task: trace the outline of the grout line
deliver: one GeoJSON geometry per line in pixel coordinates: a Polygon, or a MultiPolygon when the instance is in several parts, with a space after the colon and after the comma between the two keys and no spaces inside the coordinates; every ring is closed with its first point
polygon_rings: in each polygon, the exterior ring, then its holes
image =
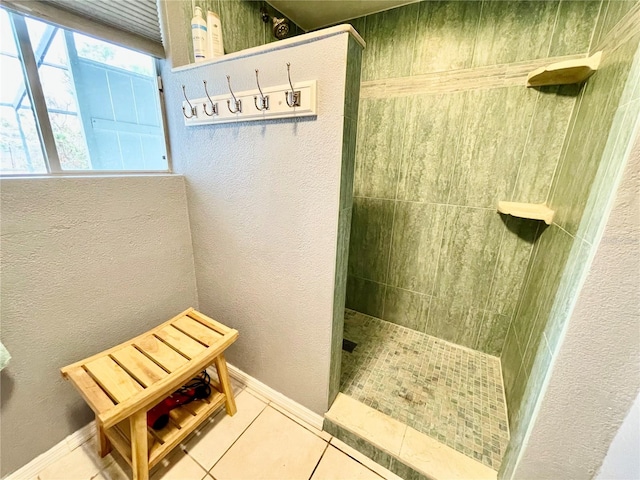
{"type": "MultiPolygon", "coordinates": [[[[229,451],[238,441],[244,434],[253,424],[264,412],[268,406],[266,403],[265,406],[260,412],[249,424],[240,434],[211,467],[207,472],[208,475],[215,467],[225,456],[229,451]]],[[[188,451],[184,451],[188,456],[188,451]]],[[[194,461],[195,459],[189,455],[194,461]]]]}
{"type": "MultiPolygon", "coordinates": [[[[605,4],[605,0],[601,0],[597,15],[595,17],[595,21],[592,30],[589,43],[587,54],[590,54],[595,45],[594,44],[595,37],[597,28],[599,24],[600,18],[603,13],[606,15],[606,9],[604,13],[603,8],[605,4]]],[[[607,3],[607,9],[609,4],[607,3]]],[[[602,25],[604,29],[604,24],[602,24],[602,25]]],[[[603,17],[603,21],[605,20],[603,17]]]]}
{"type": "Polygon", "coordinates": [[[551,50],[553,43],[553,38],[557,28],[558,24],[558,19],[559,21],[561,7],[566,0],[560,0],[557,4],[557,9],[555,17],[554,22],[553,28],[552,28],[549,40],[549,45],[547,51],[547,57],[551,57],[551,50]]]}
{"type": "MultiPolygon", "coordinates": [[[[385,478],[377,472],[372,469],[350,454],[343,450],[332,442],[329,442],[329,445],[348,457],[362,466],[375,474],[381,478],[385,478]]],[[[349,445],[337,438],[332,436],[332,439],[336,438],[335,439],[345,444],[346,446],[351,448],[361,455],[365,457],[372,462],[377,464],[381,468],[393,473],[388,469],[379,464],[365,455],[349,445]]]]}
{"type": "Polygon", "coordinates": [[[325,454],[329,446],[329,442],[326,442],[325,448],[324,449],[314,468],[309,477],[309,480],[312,478],[321,461],[325,454]]]}

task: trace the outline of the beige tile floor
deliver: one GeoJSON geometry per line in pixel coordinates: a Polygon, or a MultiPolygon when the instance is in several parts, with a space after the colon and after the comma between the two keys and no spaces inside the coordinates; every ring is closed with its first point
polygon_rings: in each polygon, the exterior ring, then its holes
{"type": "MultiPolygon", "coordinates": [[[[237,387],[237,414],[230,418],[223,410],[208,421],[160,465],[151,471],[151,480],[290,480],[378,480],[382,479],[399,480],[397,476],[370,460],[340,441],[294,417],[251,390],[237,387]]],[[[126,462],[115,452],[102,459],[97,456],[94,443],[90,441],[77,448],[38,474],[37,480],[125,480],[131,478],[131,471],[126,462]]]]}

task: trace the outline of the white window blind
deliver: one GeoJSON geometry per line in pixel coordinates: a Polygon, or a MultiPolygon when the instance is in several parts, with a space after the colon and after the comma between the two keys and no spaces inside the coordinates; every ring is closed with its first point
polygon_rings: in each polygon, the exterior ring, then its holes
{"type": "Polygon", "coordinates": [[[0,5],[29,17],[40,19],[56,25],[115,43],[157,57],[164,57],[156,0],[0,0],[0,5]]]}

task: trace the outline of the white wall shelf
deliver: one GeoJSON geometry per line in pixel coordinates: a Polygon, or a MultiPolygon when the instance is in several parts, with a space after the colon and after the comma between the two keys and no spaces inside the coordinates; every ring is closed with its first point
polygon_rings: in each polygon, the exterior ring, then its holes
{"type": "Polygon", "coordinates": [[[499,201],[498,204],[498,212],[517,217],[536,220],[542,220],[548,225],[552,223],[555,211],[551,209],[545,204],[535,204],[499,201]]]}
{"type": "Polygon", "coordinates": [[[602,52],[598,52],[591,56],[579,59],[569,60],[555,63],[542,67],[531,72],[527,78],[527,87],[581,83],[591,76],[598,68],[601,60],[602,52]]]}

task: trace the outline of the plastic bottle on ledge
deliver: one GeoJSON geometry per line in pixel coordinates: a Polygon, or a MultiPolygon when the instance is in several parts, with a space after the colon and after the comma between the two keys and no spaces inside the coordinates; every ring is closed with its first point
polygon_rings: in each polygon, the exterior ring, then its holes
{"type": "Polygon", "coordinates": [[[202,16],[202,11],[200,7],[195,7],[194,16],[191,21],[192,43],[193,41],[194,58],[195,62],[201,62],[207,59],[207,24],[202,16]]]}
{"type": "Polygon", "coordinates": [[[224,52],[222,32],[220,17],[215,13],[211,11],[207,11],[207,27],[208,49],[208,58],[216,58],[224,56],[224,52]]]}

